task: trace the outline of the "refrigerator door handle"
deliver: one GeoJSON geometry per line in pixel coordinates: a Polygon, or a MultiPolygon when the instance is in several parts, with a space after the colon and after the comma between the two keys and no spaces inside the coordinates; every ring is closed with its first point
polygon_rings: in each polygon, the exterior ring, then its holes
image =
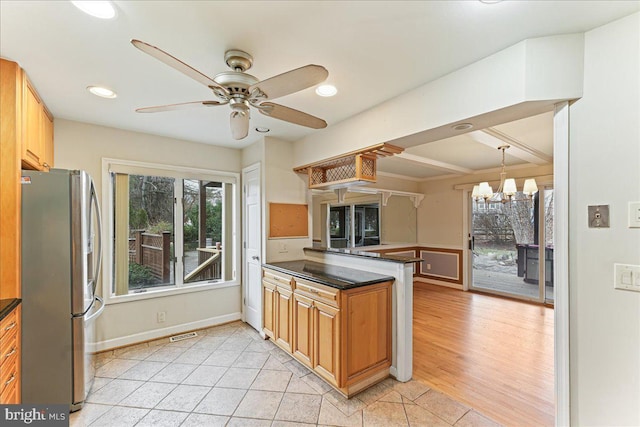
{"type": "Polygon", "coordinates": [[[98,281],[101,270],[102,260],[102,222],[101,218],[100,205],[96,194],[95,187],[93,181],[91,181],[91,200],[95,207],[96,217],[97,221],[98,241],[97,250],[98,248],[98,255],[97,260],[96,267],[93,278],[93,293],[95,294],[98,281]]]}
{"type": "Polygon", "coordinates": [[[99,309],[94,313],[85,319],[85,322],[89,322],[98,317],[103,311],[105,307],[105,306],[104,302],[102,298],[96,295],[94,300],[98,301],[101,304],[99,309]]]}

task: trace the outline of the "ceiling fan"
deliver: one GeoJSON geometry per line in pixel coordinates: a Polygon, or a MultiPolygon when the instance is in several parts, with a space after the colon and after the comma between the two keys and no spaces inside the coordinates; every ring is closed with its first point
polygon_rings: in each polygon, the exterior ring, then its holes
{"type": "Polygon", "coordinates": [[[245,72],[252,67],[253,59],[250,54],[240,50],[228,50],[225,54],[225,63],[233,70],[219,73],[212,78],[205,75],[159,48],[134,38],[131,42],[135,47],[206,86],[212,90],[217,100],[190,102],[136,109],[136,112],[149,113],[175,110],[197,106],[211,107],[228,104],[231,108],[230,123],[232,137],[237,140],[243,139],[248,135],[250,114],[250,106],[255,108],[264,115],[281,120],[315,129],[325,128],[327,124],[324,120],[306,113],[268,101],[308,88],[324,81],[328,76],[328,71],[322,66],[310,64],[261,81],[245,72]]]}

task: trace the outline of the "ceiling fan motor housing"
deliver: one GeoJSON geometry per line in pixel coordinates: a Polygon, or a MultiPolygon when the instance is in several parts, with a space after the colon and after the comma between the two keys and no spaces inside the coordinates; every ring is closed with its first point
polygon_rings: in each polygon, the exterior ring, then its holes
{"type": "Polygon", "coordinates": [[[233,49],[225,52],[225,62],[232,70],[237,71],[243,72],[251,68],[253,61],[252,55],[240,50],[233,49]]]}

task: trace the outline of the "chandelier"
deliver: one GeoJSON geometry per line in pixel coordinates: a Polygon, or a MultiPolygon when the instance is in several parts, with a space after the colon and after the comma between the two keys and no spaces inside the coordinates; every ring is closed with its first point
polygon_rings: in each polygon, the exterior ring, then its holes
{"type": "MultiPolygon", "coordinates": [[[[483,198],[486,204],[488,201],[505,203],[508,201],[516,201],[515,196],[518,190],[514,178],[506,178],[505,161],[505,151],[511,146],[507,145],[503,145],[496,148],[502,151],[502,158],[500,178],[500,183],[496,194],[488,182],[482,182],[474,186],[472,192],[472,197],[476,202],[483,198]]],[[[531,178],[525,180],[522,193],[530,200],[538,190],[535,179],[531,178]]]]}

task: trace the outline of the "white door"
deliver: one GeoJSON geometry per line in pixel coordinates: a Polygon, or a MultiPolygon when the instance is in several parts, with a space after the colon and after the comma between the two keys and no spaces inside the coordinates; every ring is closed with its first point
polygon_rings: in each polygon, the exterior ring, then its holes
{"type": "Polygon", "coordinates": [[[261,279],[261,200],[260,165],[256,164],[243,169],[243,192],[244,196],[243,211],[244,223],[243,227],[244,243],[244,269],[243,273],[244,283],[244,305],[245,321],[258,331],[262,331],[262,302],[261,279]]]}

